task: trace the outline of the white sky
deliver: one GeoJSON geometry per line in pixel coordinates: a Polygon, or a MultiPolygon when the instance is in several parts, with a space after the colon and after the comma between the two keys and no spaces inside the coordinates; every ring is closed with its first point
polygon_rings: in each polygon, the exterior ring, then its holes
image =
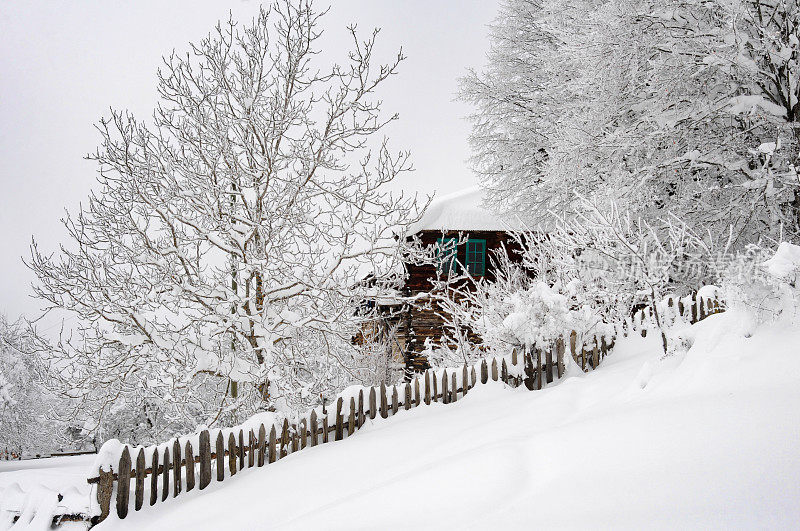
{"type": "MultiPolygon", "coordinates": [[[[27,0],[23,2],[0,2],[0,310],[12,319],[21,314],[34,316],[41,304],[30,296],[34,277],[20,261],[29,255],[30,236],[35,236],[43,250],[54,251],[66,234],[59,222],[66,208],[74,211],[93,185],[95,166],[82,158],[96,147],[99,137],[92,127],[111,107],[131,110],[139,117],[149,117],[155,102],[155,74],[162,56],[174,48],[179,52],[208,33],[219,18],[227,18],[229,9],[237,20],[249,21],[258,8],[258,2],[226,2],[210,0],[48,2],[27,0]]],[[[402,187],[409,191],[443,194],[475,184],[467,165],[469,124],[463,119],[470,109],[466,104],[454,101],[458,79],[470,67],[482,67],[488,44],[486,27],[495,15],[498,0],[336,0],[324,22],[326,48],[342,51],[347,44],[346,25],[354,21],[365,35],[374,27],[382,28],[376,51],[379,60],[389,60],[401,45],[407,57],[398,76],[386,82],[382,91],[386,111],[399,112],[400,118],[388,132],[394,149],[411,149],[416,172],[403,178],[402,187]]]]}

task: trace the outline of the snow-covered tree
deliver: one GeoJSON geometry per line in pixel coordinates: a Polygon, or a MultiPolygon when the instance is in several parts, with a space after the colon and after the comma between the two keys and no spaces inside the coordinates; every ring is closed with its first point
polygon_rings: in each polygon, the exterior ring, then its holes
{"type": "Polygon", "coordinates": [[[386,64],[376,65],[373,55],[377,30],[362,41],[351,26],[352,46],[340,63],[329,65],[318,60],[321,15],[308,1],[275,1],[248,25],[222,24],[187,53],[167,56],[158,75],[159,104],[150,120],[141,121],[125,111],[113,111],[97,125],[103,141],[91,158],[99,164],[99,186],[80,211],[65,218],[69,240],[55,257],[42,253],[34,243],[30,266],[40,278],[35,293],[51,306],[79,316],[79,326],[55,345],[58,358],[64,365],[62,387],[101,426],[112,426],[123,415],[155,437],[158,429],[186,429],[198,422],[228,421],[261,407],[285,408],[313,400],[325,389],[344,384],[355,353],[350,340],[363,316],[354,309],[368,291],[361,279],[367,273],[373,274],[370,295],[382,289],[384,272],[391,270],[398,255],[394,235],[418,217],[415,199],[387,193],[384,186],[410,167],[408,153],[393,154],[378,134],[396,116],[385,115],[374,91],[398,69],[402,53],[386,64]]]}
{"type": "Polygon", "coordinates": [[[492,31],[492,47],[485,73],[470,73],[463,82],[462,96],[476,105],[472,138],[473,162],[497,207],[510,208],[536,222],[552,210],[569,215],[578,213],[573,192],[603,200],[651,221],[673,212],[686,222],[719,238],[733,225],[736,245],[742,246],[764,235],[798,237],[795,124],[796,2],[764,2],[685,0],[652,1],[612,0],[607,2],[506,0],[492,31]]]}
{"type": "Polygon", "coordinates": [[[64,405],[45,385],[48,381],[49,371],[39,352],[39,346],[30,329],[23,321],[9,322],[5,316],[0,313],[0,457],[6,453],[43,453],[53,451],[64,445],[69,445],[76,442],[69,440],[67,426],[57,420],[59,411],[64,405]]]}

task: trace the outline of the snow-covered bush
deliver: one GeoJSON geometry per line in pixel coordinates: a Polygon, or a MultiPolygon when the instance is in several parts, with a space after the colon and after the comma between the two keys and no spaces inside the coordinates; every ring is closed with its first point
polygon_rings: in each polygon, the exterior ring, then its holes
{"type": "Polygon", "coordinates": [[[754,324],[782,321],[796,324],[800,318],[800,246],[781,241],[776,250],[754,245],[749,246],[745,251],[734,256],[723,266],[720,272],[722,289],[727,306],[732,309],[741,311],[751,319],[754,324]]]}

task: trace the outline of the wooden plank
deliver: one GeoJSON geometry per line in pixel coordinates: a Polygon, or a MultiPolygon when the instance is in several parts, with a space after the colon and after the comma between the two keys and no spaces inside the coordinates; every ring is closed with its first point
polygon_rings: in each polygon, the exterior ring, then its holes
{"type": "Polygon", "coordinates": [[[451,391],[450,402],[456,402],[458,393],[457,378],[457,373],[454,371],[451,376],[451,391]]]}
{"type": "Polygon", "coordinates": [[[158,496],[158,479],[159,457],[159,452],[157,447],[156,447],[153,454],[151,468],[152,468],[151,473],[150,500],[150,505],[152,506],[156,503],[158,496]]]}
{"type": "Polygon", "coordinates": [[[601,336],[601,350],[600,348],[601,355],[600,360],[604,359],[607,355],[607,351],[608,349],[606,341],[605,336],[601,336]]]}
{"type": "Polygon", "coordinates": [[[357,426],[359,430],[362,427],[365,421],[364,408],[364,392],[363,388],[359,390],[358,401],[358,409],[357,426]]]}
{"type": "Polygon", "coordinates": [[[525,376],[524,380],[524,384],[526,388],[530,391],[535,390],[535,378],[536,374],[534,368],[530,350],[527,347],[523,354],[524,372],[525,376]]]}
{"type": "MultiPolygon", "coordinates": [[[[162,493],[161,502],[166,501],[169,495],[169,473],[171,468],[171,464],[169,448],[168,447],[164,449],[163,459],[162,476],[162,493]]],[[[176,461],[179,461],[179,457],[176,457],[176,461]]]]}
{"type": "Polygon", "coordinates": [[[381,417],[385,419],[388,417],[388,401],[387,397],[385,384],[381,382],[380,389],[380,402],[381,400],[380,411],[381,417]]]}
{"type": "Polygon", "coordinates": [[[547,383],[552,383],[554,379],[553,366],[553,348],[552,344],[545,352],[546,360],[546,373],[547,383]]]}
{"type": "Polygon", "coordinates": [[[410,383],[406,383],[403,404],[405,410],[409,410],[411,408],[412,400],[412,394],[411,387],[410,383]]]}
{"type": "Polygon", "coordinates": [[[481,360],[481,383],[485,385],[488,381],[488,367],[486,359],[485,358],[481,360]]]}
{"type": "Polygon", "coordinates": [[[210,437],[208,430],[202,430],[199,436],[199,454],[200,460],[199,483],[199,489],[202,490],[210,484],[211,480],[211,460],[210,437]]]}
{"type": "Polygon", "coordinates": [[[592,352],[592,368],[596,370],[599,364],[599,353],[598,346],[596,338],[595,339],[594,346],[592,352]]]}
{"type": "Polygon", "coordinates": [[[278,458],[278,450],[276,447],[276,430],[274,424],[270,428],[268,447],[268,463],[274,463],[278,458]]]}
{"type": "Polygon", "coordinates": [[[442,403],[445,404],[449,403],[449,396],[448,383],[447,370],[443,368],[442,379],[442,403]]]}
{"type": "Polygon", "coordinates": [[[542,365],[542,353],[540,348],[536,347],[535,349],[536,361],[536,367],[535,371],[536,377],[536,386],[537,390],[541,390],[543,386],[543,379],[544,373],[542,365]]]}
{"type": "Polygon", "coordinates": [[[491,368],[491,375],[492,381],[498,381],[498,369],[496,357],[492,359],[491,368]]]}
{"type": "Polygon", "coordinates": [[[418,376],[414,378],[414,406],[417,407],[421,404],[421,399],[420,380],[418,376]]]}
{"type": "Polygon", "coordinates": [[[397,387],[398,386],[394,385],[392,387],[392,403],[391,405],[392,415],[395,415],[397,413],[399,406],[399,398],[398,394],[397,387]]]}
{"type": "Polygon", "coordinates": [[[502,358],[501,365],[501,379],[504,383],[508,384],[508,380],[509,376],[508,374],[508,370],[505,358],[502,358]]]}
{"type": "Polygon", "coordinates": [[[109,516],[110,512],[111,499],[113,495],[114,487],[114,474],[110,469],[108,472],[104,471],[102,467],[99,467],[98,472],[98,481],[97,494],[96,498],[100,509],[99,521],[103,521],[109,516]]]}
{"type": "Polygon", "coordinates": [[[469,381],[468,368],[466,363],[465,363],[462,370],[462,396],[466,396],[469,389],[469,381]]]}
{"type": "Polygon", "coordinates": [[[140,448],[136,461],[135,478],[135,510],[139,511],[143,505],[145,473],[145,457],[144,448],[140,448]]]}
{"type": "Polygon", "coordinates": [[[377,408],[376,391],[374,386],[370,387],[369,396],[369,419],[375,419],[377,412],[377,408]]]}
{"type": "Polygon", "coordinates": [[[574,361],[578,363],[576,347],[577,347],[577,333],[574,329],[570,333],[570,354],[574,361]]]}
{"type": "Polygon", "coordinates": [[[264,424],[262,423],[259,428],[258,436],[257,459],[257,467],[263,467],[265,462],[266,442],[266,429],[264,424]]]}
{"type": "Polygon", "coordinates": [[[706,316],[706,311],[704,302],[705,302],[703,297],[699,297],[698,310],[698,321],[704,319],[706,316]]]}
{"type": "Polygon", "coordinates": [[[430,371],[426,369],[424,376],[424,384],[425,390],[424,401],[427,406],[431,403],[431,392],[430,375],[430,371]]]}
{"type": "Polygon", "coordinates": [[[225,446],[224,437],[220,429],[216,441],[216,460],[216,477],[217,481],[223,481],[225,477],[225,446]]]}
{"type": "Polygon", "coordinates": [[[177,465],[173,469],[173,497],[177,496],[181,492],[182,486],[182,480],[181,476],[182,474],[181,457],[182,453],[179,440],[176,438],[173,444],[173,449],[172,454],[177,465]]]}
{"type": "Polygon", "coordinates": [[[350,401],[349,414],[348,418],[347,429],[348,437],[352,435],[356,429],[357,418],[356,403],[355,398],[351,396],[350,401]]]}
{"type": "Polygon", "coordinates": [[[299,433],[297,425],[293,423],[291,426],[291,453],[296,453],[299,449],[299,433]]]}
{"type": "Polygon", "coordinates": [[[322,426],[322,443],[326,443],[329,442],[329,431],[328,416],[326,413],[323,417],[322,426]]]}
{"type": "Polygon", "coordinates": [[[131,459],[130,452],[127,445],[125,445],[119,461],[117,473],[117,495],[116,506],[118,517],[123,520],[128,514],[129,497],[131,472],[131,459]]]}
{"type": "Polygon", "coordinates": [[[343,436],[343,417],[342,413],[343,405],[343,401],[342,397],[338,397],[336,404],[335,429],[335,440],[337,441],[342,440],[343,436]]]}
{"type": "Polygon", "coordinates": [[[256,448],[257,443],[254,431],[250,428],[249,432],[248,449],[249,447],[248,456],[248,468],[251,468],[255,466],[256,448]]]}
{"type": "Polygon", "coordinates": [[[245,458],[246,448],[244,442],[244,433],[242,428],[239,432],[238,443],[238,447],[239,469],[242,470],[245,468],[245,458]]]}
{"type": "Polygon", "coordinates": [[[307,431],[307,422],[305,418],[301,419],[299,428],[300,430],[300,448],[303,449],[307,446],[308,441],[307,436],[308,438],[307,431]]]}
{"type": "Polygon", "coordinates": [[[287,456],[289,452],[290,437],[289,432],[289,426],[288,419],[284,418],[282,425],[281,432],[279,447],[278,458],[283,458],[287,456]]]}
{"type": "MultiPolygon", "coordinates": [[[[233,476],[237,473],[237,449],[236,438],[231,431],[228,438],[228,464],[230,475],[233,476]]],[[[240,429],[240,434],[242,433],[240,429]]]]}
{"type": "Polygon", "coordinates": [[[193,490],[195,483],[195,471],[193,449],[190,441],[187,440],[185,450],[186,474],[186,492],[193,490]]]}
{"type": "Polygon", "coordinates": [[[565,370],[564,358],[565,348],[565,342],[560,336],[556,343],[557,361],[557,374],[559,379],[563,377],[565,370]]]}
{"type": "Polygon", "coordinates": [[[475,386],[477,382],[477,378],[476,371],[474,365],[470,367],[471,376],[470,380],[470,384],[470,388],[476,387],[475,386]]]}
{"type": "Polygon", "coordinates": [[[312,411],[310,418],[310,444],[312,447],[317,445],[317,437],[318,429],[317,416],[315,411],[312,411]]]}
{"type": "Polygon", "coordinates": [[[516,348],[512,348],[511,358],[511,362],[512,366],[516,366],[518,362],[517,356],[518,358],[517,350],[516,348]]]}

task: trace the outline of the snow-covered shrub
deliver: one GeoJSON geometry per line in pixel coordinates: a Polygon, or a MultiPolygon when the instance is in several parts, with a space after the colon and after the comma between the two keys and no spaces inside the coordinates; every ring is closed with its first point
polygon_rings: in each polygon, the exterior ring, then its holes
{"type": "Polygon", "coordinates": [[[726,303],[729,308],[742,311],[753,320],[753,324],[781,321],[796,323],[800,317],[800,246],[782,241],[775,250],[753,245],[749,246],[745,251],[734,256],[721,268],[721,286],[726,303]]]}

